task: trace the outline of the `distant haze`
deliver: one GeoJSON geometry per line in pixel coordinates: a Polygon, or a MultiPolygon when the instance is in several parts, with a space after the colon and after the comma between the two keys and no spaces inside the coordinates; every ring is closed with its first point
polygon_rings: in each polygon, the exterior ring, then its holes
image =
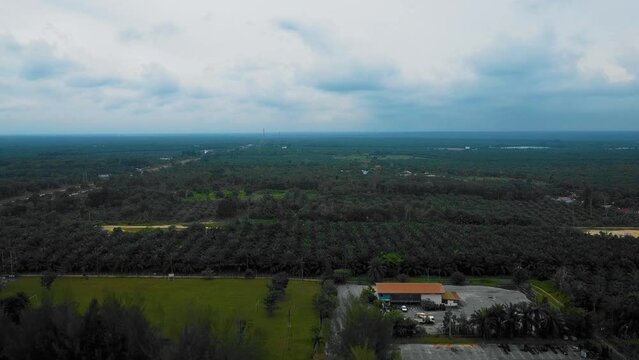
{"type": "Polygon", "coordinates": [[[639,0],[620,0],[370,1],[141,1],[24,0],[4,2],[0,16],[0,134],[159,133],[269,132],[416,131],[564,131],[639,130],[639,0]]]}

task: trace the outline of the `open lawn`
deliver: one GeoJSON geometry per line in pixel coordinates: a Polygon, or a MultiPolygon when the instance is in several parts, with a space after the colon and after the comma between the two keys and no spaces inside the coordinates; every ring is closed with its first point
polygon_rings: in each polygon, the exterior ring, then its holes
{"type": "MultiPolygon", "coordinates": [[[[127,302],[142,304],[148,319],[170,337],[177,337],[186,320],[195,317],[207,317],[216,323],[242,318],[247,320],[251,326],[264,341],[264,348],[267,359],[300,359],[307,358],[311,351],[311,329],[319,322],[311,300],[320,287],[318,282],[290,280],[287,292],[287,298],[280,305],[274,316],[269,317],[260,302],[267,292],[266,285],[269,279],[216,279],[212,280],[198,279],[178,279],[172,280],[156,278],[95,278],[61,277],[56,280],[50,290],[56,302],[68,300],[76,303],[80,311],[84,311],[93,297],[100,299],[112,295],[127,302]],[[291,330],[287,329],[289,308],[291,315],[291,330]]],[[[44,290],[40,286],[38,277],[23,277],[11,282],[1,296],[7,296],[23,290],[37,305],[40,301],[44,290]]]]}

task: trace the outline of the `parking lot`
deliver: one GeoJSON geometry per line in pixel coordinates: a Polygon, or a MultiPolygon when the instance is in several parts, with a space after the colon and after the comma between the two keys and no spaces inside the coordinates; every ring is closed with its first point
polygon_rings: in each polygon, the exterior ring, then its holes
{"type": "MultiPolygon", "coordinates": [[[[460,297],[462,302],[462,306],[450,309],[455,313],[459,313],[463,312],[466,316],[470,316],[473,312],[483,307],[488,307],[494,304],[504,304],[528,301],[525,295],[519,291],[483,286],[461,286],[445,285],[446,291],[456,291],[460,297]]],[[[428,314],[435,316],[435,324],[423,325],[428,334],[440,334],[442,321],[445,311],[428,311],[428,314]]],[[[357,297],[366,286],[360,285],[342,285],[337,288],[340,300],[344,299],[350,294],[357,297]]],[[[408,307],[407,317],[415,319],[418,312],[424,312],[418,304],[409,304],[408,307]]]]}
{"type": "MultiPolygon", "coordinates": [[[[467,316],[469,316],[478,309],[485,307],[489,307],[495,304],[503,304],[523,302],[529,301],[524,294],[518,291],[484,286],[461,286],[445,285],[446,291],[456,291],[460,297],[462,304],[461,306],[451,308],[452,312],[456,314],[464,313],[467,316]]],[[[427,312],[435,317],[435,323],[431,325],[426,325],[425,328],[428,334],[440,334],[442,322],[445,311],[431,311],[427,312]]],[[[418,305],[409,306],[409,316],[414,319],[416,312],[423,312],[418,305]]]]}
{"type": "Polygon", "coordinates": [[[505,351],[496,344],[456,345],[437,345],[415,344],[400,345],[401,357],[404,360],[510,360],[565,360],[580,359],[579,352],[571,347],[564,347],[566,354],[556,350],[550,350],[542,352],[533,353],[525,350],[524,346],[510,345],[509,352],[505,351]]]}

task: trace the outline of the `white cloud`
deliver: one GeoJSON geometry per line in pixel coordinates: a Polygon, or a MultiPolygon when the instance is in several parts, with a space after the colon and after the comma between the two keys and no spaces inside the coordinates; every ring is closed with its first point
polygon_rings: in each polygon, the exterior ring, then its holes
{"type": "Polygon", "coordinates": [[[639,57],[639,29],[634,14],[639,12],[639,2],[628,0],[497,1],[454,0],[445,2],[406,0],[395,2],[376,0],[305,2],[291,0],[228,2],[223,4],[200,1],[154,1],[62,1],[24,0],[8,3],[0,14],[0,105],[0,132],[46,132],[173,131],[252,131],[266,126],[274,130],[488,130],[509,121],[515,127],[541,129],[574,129],[639,128],[635,120],[639,110],[631,101],[613,101],[616,97],[639,98],[637,80],[639,57]],[[559,127],[546,119],[567,119],[559,127]],[[621,114],[610,123],[610,112],[621,114]],[[554,102],[561,95],[563,108],[554,102]]]}

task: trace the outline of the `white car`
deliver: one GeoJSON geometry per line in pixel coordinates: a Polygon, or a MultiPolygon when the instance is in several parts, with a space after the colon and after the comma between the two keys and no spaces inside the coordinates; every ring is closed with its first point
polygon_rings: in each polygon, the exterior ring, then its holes
{"type": "Polygon", "coordinates": [[[402,305],[400,309],[401,309],[402,312],[408,312],[408,310],[407,306],[403,305],[402,305]]]}

